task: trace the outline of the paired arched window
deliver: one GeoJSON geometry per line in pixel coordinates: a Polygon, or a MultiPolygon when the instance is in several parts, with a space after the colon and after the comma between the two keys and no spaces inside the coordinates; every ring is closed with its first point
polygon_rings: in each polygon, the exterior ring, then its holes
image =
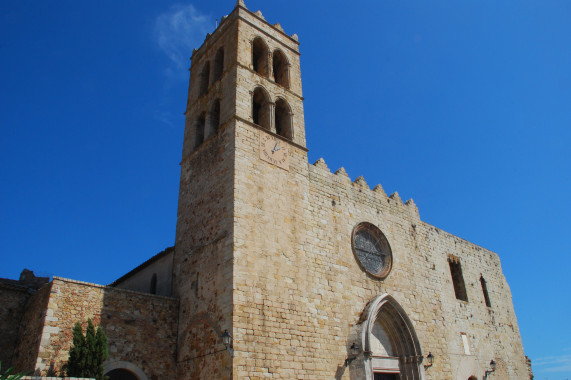
{"type": "Polygon", "coordinates": [[[271,129],[271,119],[270,100],[269,96],[263,88],[259,87],[254,90],[253,98],[252,111],[252,118],[254,123],[260,126],[269,130],[271,129]]]}
{"type": "Polygon", "coordinates": [[[264,41],[259,37],[254,39],[252,46],[252,62],[254,71],[258,72],[262,76],[268,77],[269,71],[268,57],[269,58],[268,48],[264,41]]]}
{"type": "MultiPolygon", "coordinates": [[[[293,138],[292,115],[292,111],[289,105],[284,99],[280,98],[277,100],[274,107],[268,94],[263,88],[257,87],[254,91],[252,101],[252,119],[254,123],[266,129],[271,130],[284,137],[291,140],[293,138]]],[[[254,71],[263,76],[268,77],[270,72],[269,61],[270,58],[268,46],[261,37],[256,37],[252,43],[252,66],[254,71]]],[[[274,82],[284,87],[289,88],[289,64],[286,55],[279,49],[274,49],[272,56],[272,62],[271,71],[274,82]]]]}
{"type": "Polygon", "coordinates": [[[194,148],[196,149],[197,148],[203,143],[205,135],[206,114],[203,112],[199,117],[197,121],[196,127],[195,144],[194,148]]]}
{"type": "Polygon", "coordinates": [[[210,62],[206,62],[200,74],[200,87],[199,96],[201,96],[205,94],[208,90],[209,85],[210,69],[210,62]]]}
{"type": "Polygon", "coordinates": [[[221,103],[220,99],[215,99],[212,103],[210,107],[209,112],[202,112],[198,118],[195,123],[195,132],[194,149],[196,149],[209,137],[217,132],[219,128],[221,120],[221,103]]]}
{"type": "Polygon", "coordinates": [[[284,87],[289,88],[289,84],[288,65],[287,59],[284,53],[280,50],[276,48],[273,53],[272,61],[273,75],[274,82],[284,87]]]}
{"type": "MultiPolygon", "coordinates": [[[[265,77],[269,77],[270,71],[269,56],[269,48],[261,37],[256,37],[252,43],[252,66],[254,71],[265,77]]],[[[274,82],[284,87],[289,88],[289,64],[286,55],[279,49],[274,49],[272,56],[271,71],[274,82]]]]}
{"type": "Polygon", "coordinates": [[[292,113],[290,107],[287,102],[283,99],[279,98],[275,104],[275,123],[276,133],[288,139],[292,140],[292,113]]]}
{"type": "Polygon", "coordinates": [[[223,72],[224,66],[224,52],[223,48],[219,48],[216,54],[213,67],[212,83],[216,82],[221,76],[223,72]]]}
{"type": "Polygon", "coordinates": [[[279,135],[288,139],[293,139],[292,114],[291,108],[287,102],[287,101],[282,98],[278,98],[274,106],[268,94],[262,87],[257,87],[254,91],[252,99],[252,121],[256,124],[266,129],[274,131],[279,135]],[[272,105],[274,108],[273,117],[272,121],[272,105]]]}
{"type": "Polygon", "coordinates": [[[220,79],[222,75],[224,68],[224,50],[221,46],[217,52],[213,62],[211,71],[211,62],[207,61],[204,65],[199,75],[199,97],[207,93],[210,85],[220,79]]]}

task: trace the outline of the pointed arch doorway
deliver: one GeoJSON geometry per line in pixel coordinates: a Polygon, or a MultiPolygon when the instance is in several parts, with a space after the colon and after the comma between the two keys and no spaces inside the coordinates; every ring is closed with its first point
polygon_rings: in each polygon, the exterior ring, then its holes
{"type": "Polygon", "coordinates": [[[425,376],[422,364],[423,356],[420,344],[411,321],[403,309],[393,297],[387,294],[376,297],[366,306],[359,322],[361,326],[360,336],[364,354],[363,362],[365,379],[370,380],[424,380],[425,376]]]}

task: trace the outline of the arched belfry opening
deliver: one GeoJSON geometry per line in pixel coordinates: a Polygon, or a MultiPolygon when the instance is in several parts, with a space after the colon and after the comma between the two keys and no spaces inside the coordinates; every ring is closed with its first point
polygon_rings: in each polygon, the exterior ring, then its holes
{"type": "Polygon", "coordinates": [[[212,83],[216,82],[222,75],[224,68],[224,50],[223,48],[219,48],[216,54],[214,61],[213,68],[212,83]]]}
{"type": "Polygon", "coordinates": [[[269,54],[269,50],[266,44],[262,38],[258,37],[253,40],[252,47],[252,62],[253,70],[263,76],[268,77],[269,73],[269,66],[268,62],[269,54]]]}
{"type": "Polygon", "coordinates": [[[281,50],[277,49],[273,52],[272,69],[274,82],[286,88],[289,88],[289,72],[288,68],[289,64],[285,55],[281,50]]]}
{"type": "Polygon", "coordinates": [[[257,87],[254,91],[252,101],[252,119],[254,123],[266,129],[271,130],[271,105],[270,98],[267,92],[261,87],[257,87]]]}
{"type": "Polygon", "coordinates": [[[364,311],[359,322],[360,328],[360,342],[363,353],[363,360],[357,365],[361,365],[365,379],[371,380],[380,379],[402,379],[421,380],[425,378],[422,362],[423,356],[420,344],[411,321],[406,314],[404,310],[392,296],[385,294],[375,298],[369,302],[364,311]]]}
{"type": "Polygon", "coordinates": [[[275,102],[275,126],[277,134],[291,140],[293,138],[292,127],[292,114],[291,109],[288,103],[284,99],[280,98],[275,102]]]}
{"type": "Polygon", "coordinates": [[[206,62],[200,74],[200,87],[199,96],[201,96],[205,94],[208,90],[209,85],[210,69],[210,63],[206,62]]]}

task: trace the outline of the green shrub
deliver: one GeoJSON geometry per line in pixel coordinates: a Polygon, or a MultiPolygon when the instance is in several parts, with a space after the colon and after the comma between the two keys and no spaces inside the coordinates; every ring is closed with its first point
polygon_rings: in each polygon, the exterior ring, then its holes
{"type": "Polygon", "coordinates": [[[94,378],[98,380],[105,380],[103,362],[108,358],[107,342],[107,338],[99,325],[96,331],[91,319],[88,319],[88,323],[85,335],[79,322],[74,325],[73,332],[73,344],[70,349],[67,367],[67,375],[71,377],[79,377],[94,378]]]}

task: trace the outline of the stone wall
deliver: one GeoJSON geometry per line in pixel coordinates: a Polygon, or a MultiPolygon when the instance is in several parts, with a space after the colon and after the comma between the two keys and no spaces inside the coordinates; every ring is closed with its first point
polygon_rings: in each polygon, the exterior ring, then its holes
{"type": "MultiPolygon", "coordinates": [[[[62,374],[64,366],[67,361],[72,340],[72,328],[76,322],[81,322],[85,329],[88,317],[92,319],[95,325],[101,325],[108,338],[109,357],[108,362],[120,361],[132,363],[143,371],[150,380],[174,376],[176,344],[176,319],[178,315],[178,301],[170,298],[145,294],[54,277],[53,281],[48,288],[49,302],[45,303],[46,297],[44,297],[44,309],[37,308],[34,314],[45,316],[42,333],[37,335],[41,340],[37,362],[34,367],[27,363],[19,369],[41,375],[62,374]]],[[[30,325],[21,325],[24,329],[30,325]]]]}
{"type": "Polygon", "coordinates": [[[22,317],[24,313],[26,303],[30,296],[28,289],[20,286],[15,286],[4,284],[0,282],[0,361],[4,369],[8,368],[12,366],[12,358],[18,339],[18,332],[22,317]]]}
{"type": "Polygon", "coordinates": [[[38,357],[40,350],[40,344],[46,342],[43,338],[43,332],[46,314],[47,305],[49,300],[52,283],[47,283],[28,299],[19,327],[19,336],[18,343],[14,351],[13,364],[16,372],[24,372],[30,374],[39,374],[36,370],[36,364],[39,360],[38,357]]]}
{"type": "Polygon", "coordinates": [[[322,160],[308,167],[304,151],[293,148],[289,173],[258,159],[256,147],[259,130],[241,123],[237,129],[235,231],[235,303],[234,330],[236,345],[235,370],[238,377],[246,376],[280,378],[306,377],[313,378],[352,378],[358,374],[357,363],[345,368],[344,361],[348,356],[350,345],[357,340],[354,330],[365,307],[376,296],[388,293],[400,304],[412,321],[425,356],[430,351],[436,357],[434,365],[426,371],[427,379],[467,378],[472,375],[482,377],[491,359],[498,363],[496,373],[499,378],[525,379],[527,371],[509,288],[502,273],[499,259],[496,254],[443,231],[421,221],[414,201],[403,203],[397,193],[387,197],[380,186],[370,189],[363,178],[352,181],[342,168],[333,175],[322,160]],[[355,225],[367,221],[381,229],[390,243],[393,254],[393,270],[385,280],[379,281],[366,274],[355,260],[351,245],[351,235],[355,225]],[[449,255],[454,255],[461,263],[469,302],[456,300],[448,262],[449,255]],[[481,276],[485,277],[492,306],[486,307],[480,281],[481,276]],[[465,349],[461,334],[466,334],[469,349],[465,349]]]}
{"type": "MultiPolygon", "coordinates": [[[[177,379],[211,378],[227,379],[232,377],[231,357],[223,348],[220,337],[224,329],[231,329],[232,311],[232,223],[234,120],[228,119],[222,124],[216,133],[208,137],[200,146],[183,158],[181,165],[181,172],[174,263],[173,285],[174,295],[180,298],[177,379]]],[[[187,120],[194,118],[195,112],[202,112],[200,100],[189,109],[187,120]]],[[[185,139],[191,139],[194,132],[192,124],[186,124],[185,139]]],[[[225,72],[222,82],[236,77],[233,72],[225,72]]],[[[225,114],[223,102],[222,120],[225,114]]],[[[194,79],[191,73],[191,88],[194,79]]],[[[185,140],[185,147],[190,143],[185,140]]],[[[211,91],[218,91],[216,87],[211,91]]]]}
{"type": "MultiPolygon", "coordinates": [[[[427,288],[432,287],[430,297],[436,297],[441,305],[441,322],[436,325],[440,327],[434,332],[426,331],[425,341],[436,346],[432,353],[442,355],[441,367],[442,373],[449,373],[455,378],[472,375],[481,376],[489,366],[489,362],[493,359],[497,364],[495,375],[500,378],[524,379],[528,376],[523,348],[509,287],[502,273],[500,261],[498,255],[425,223],[421,223],[416,239],[419,243],[421,255],[426,258],[428,266],[424,265],[424,271],[432,274],[421,285],[427,288]],[[455,255],[461,263],[468,298],[467,302],[456,299],[453,287],[448,261],[448,255],[455,255]],[[479,277],[485,278],[492,307],[486,306],[479,277]],[[432,340],[436,331],[445,344],[438,344],[432,340]],[[468,348],[463,345],[462,334],[467,336],[468,348]]],[[[434,323],[426,318],[419,318],[419,323],[426,324],[426,329],[434,323]]]]}
{"type": "Polygon", "coordinates": [[[213,378],[220,379],[229,379],[232,375],[230,354],[224,352],[220,337],[223,331],[231,328],[232,310],[232,235],[232,182],[233,122],[223,126],[218,133],[205,142],[182,163],[174,265],[174,293],[180,300],[177,379],[213,378]]]}
{"type": "Polygon", "coordinates": [[[227,329],[232,332],[233,301],[232,297],[233,285],[232,281],[233,261],[232,253],[234,230],[233,226],[234,158],[236,111],[238,101],[236,84],[238,80],[237,47],[236,41],[239,25],[236,10],[220,23],[216,31],[206,37],[205,43],[193,54],[190,76],[182,159],[174,263],[174,293],[180,300],[177,379],[211,378],[222,379],[233,379],[232,358],[221,342],[221,335],[227,329]],[[224,66],[221,78],[210,83],[207,92],[201,95],[200,90],[201,75],[205,66],[213,63],[220,48],[224,49],[224,66]],[[216,132],[210,125],[212,105],[218,98],[221,102],[220,124],[216,132]],[[206,112],[206,125],[203,144],[196,144],[197,120],[206,112]]]}

